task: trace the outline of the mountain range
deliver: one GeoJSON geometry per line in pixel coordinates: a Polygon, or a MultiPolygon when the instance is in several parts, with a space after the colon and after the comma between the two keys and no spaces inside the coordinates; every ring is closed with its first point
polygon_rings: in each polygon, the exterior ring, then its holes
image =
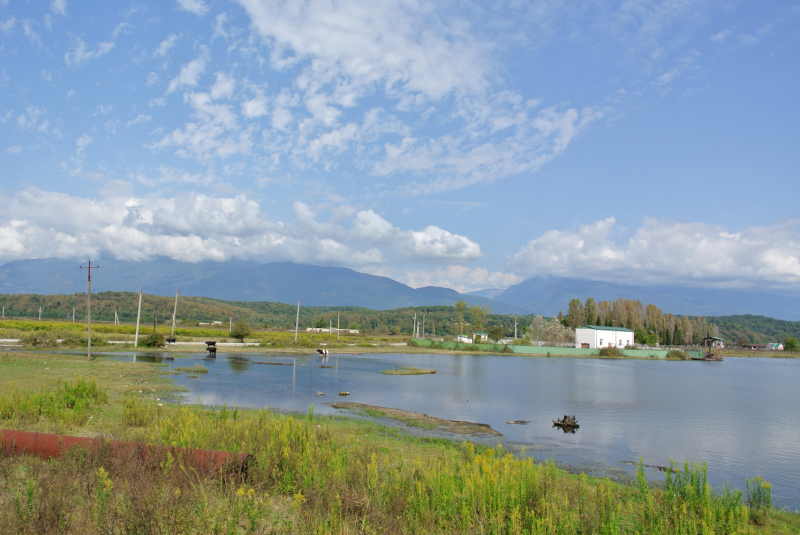
{"type": "MultiPolygon", "coordinates": [[[[350,269],[283,262],[263,263],[244,261],[186,263],[162,257],[144,261],[124,261],[109,259],[100,261],[98,270],[92,272],[92,291],[130,291],[165,296],[174,294],[177,289],[184,296],[208,297],[221,300],[250,302],[261,301],[295,304],[299,301],[305,306],[351,306],[382,310],[414,306],[451,305],[462,298],[471,305],[489,306],[495,314],[527,314],[528,310],[513,304],[501,303],[479,296],[464,295],[451,289],[431,286],[415,289],[386,277],[363,274],[350,269]]],[[[58,259],[16,260],[0,266],[0,293],[69,294],[86,291],[86,270],[81,270],[79,261],[58,259]]]]}
{"type": "Polygon", "coordinates": [[[537,314],[548,316],[556,316],[560,310],[566,313],[569,301],[576,298],[582,301],[591,296],[597,301],[614,300],[620,297],[640,301],[644,304],[654,304],[666,313],[695,316],[714,316],[750,314],[794,321],[800,320],[800,295],[787,293],[783,294],[737,290],[690,288],[675,286],[641,286],[555,277],[531,277],[503,291],[492,289],[470,293],[504,303],[513,304],[537,314]]]}
{"type": "MultiPolygon", "coordinates": [[[[190,263],[160,257],[144,261],[102,260],[98,271],[93,272],[93,291],[129,291],[166,296],[180,289],[181,295],[247,302],[266,301],[291,304],[301,301],[304,306],[352,306],[383,310],[414,306],[451,305],[462,298],[472,305],[490,306],[495,314],[538,314],[551,317],[566,309],[571,299],[615,300],[620,297],[655,304],[666,313],[697,316],[714,316],[752,314],[793,321],[800,321],[800,295],[734,290],[689,288],[676,286],[641,286],[556,277],[532,277],[506,289],[491,288],[463,294],[452,289],[432,286],[415,289],[389,278],[360,273],[350,269],[283,262],[261,263],[253,261],[202,262],[190,263]]],[[[60,259],[15,260],[0,266],[0,293],[68,294],[86,291],[86,271],[79,268],[80,262],[60,259]]]]}

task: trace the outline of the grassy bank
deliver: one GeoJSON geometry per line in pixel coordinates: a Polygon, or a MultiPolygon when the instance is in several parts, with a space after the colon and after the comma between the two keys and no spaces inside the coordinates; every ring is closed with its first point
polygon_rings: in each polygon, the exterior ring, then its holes
{"type": "Polygon", "coordinates": [[[703,467],[677,466],[666,487],[656,488],[645,481],[641,466],[637,485],[628,486],[567,473],[550,464],[542,465],[507,454],[500,448],[487,448],[441,440],[412,438],[369,421],[330,417],[280,415],[266,410],[239,410],[159,405],[157,398],[169,392],[169,383],[158,377],[158,366],[97,360],[91,363],[74,355],[0,354],[0,407],[18,406],[8,400],[26,398],[25,410],[0,411],[0,427],[44,430],[254,454],[250,475],[224,478],[203,475],[169,457],[159,459],[111,454],[108,450],[74,451],[49,463],[33,457],[0,457],[0,533],[602,533],[792,533],[800,530],[799,516],[770,510],[767,484],[753,480],[750,498],[735,490],[714,490],[707,485],[703,467]],[[32,410],[44,403],[48,410],[32,410]]]}

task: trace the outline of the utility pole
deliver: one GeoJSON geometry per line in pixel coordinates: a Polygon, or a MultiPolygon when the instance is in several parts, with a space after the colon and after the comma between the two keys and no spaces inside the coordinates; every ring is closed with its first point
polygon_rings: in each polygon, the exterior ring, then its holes
{"type": "Polygon", "coordinates": [[[73,323],[75,323],[75,307],[73,307],[72,322],[73,323]]]}
{"type": "Polygon", "coordinates": [[[138,347],[138,342],[140,322],[142,301],[143,289],[140,290],[138,309],[136,327],[135,342],[134,347],[138,347]]]}
{"type": "Polygon", "coordinates": [[[424,340],[425,334],[425,321],[426,315],[427,314],[423,313],[422,331],[421,338],[423,338],[424,340]]]}
{"type": "Polygon", "coordinates": [[[176,320],[177,307],[178,297],[179,292],[177,289],[176,292],[174,308],[172,320],[172,326],[171,337],[174,337],[175,324],[176,320]]]}
{"type": "Polygon", "coordinates": [[[233,331],[232,330],[232,317],[229,317],[229,332],[233,331]]]}
{"type": "Polygon", "coordinates": [[[413,322],[412,337],[413,338],[415,338],[417,333],[417,315],[415,312],[413,322]]]}
{"type": "MultiPolygon", "coordinates": [[[[88,270],[87,287],[87,312],[88,334],[87,357],[91,362],[91,271],[92,267],[98,270],[99,266],[92,266],[90,260],[86,268],[88,270]]],[[[80,266],[81,270],[85,267],[80,266]]]]}
{"type": "Polygon", "coordinates": [[[40,306],[39,308],[39,313],[38,320],[41,321],[42,308],[40,306]]]}
{"type": "Polygon", "coordinates": [[[337,341],[339,341],[340,337],[340,323],[339,314],[337,314],[337,341]]]}
{"type": "Polygon", "coordinates": [[[296,326],[295,329],[295,342],[297,342],[298,335],[299,317],[300,301],[298,301],[297,304],[296,326]]]}
{"type": "Polygon", "coordinates": [[[332,319],[330,319],[329,322],[329,334],[332,334],[332,319]]]}
{"type": "Polygon", "coordinates": [[[517,317],[515,314],[514,319],[514,338],[516,341],[517,337],[517,325],[518,325],[517,321],[517,317]]]}
{"type": "Polygon", "coordinates": [[[311,341],[313,341],[313,337],[316,321],[317,308],[315,308],[314,313],[312,324],[311,334],[310,337],[311,341]]]}

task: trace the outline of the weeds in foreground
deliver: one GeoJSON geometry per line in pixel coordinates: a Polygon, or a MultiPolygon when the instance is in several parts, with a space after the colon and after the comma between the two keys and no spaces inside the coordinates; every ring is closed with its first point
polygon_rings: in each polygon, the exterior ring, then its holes
{"type": "Polygon", "coordinates": [[[99,387],[95,378],[85,378],[81,376],[74,381],[60,384],[56,391],[25,392],[12,388],[9,392],[0,394],[0,420],[16,420],[30,423],[37,422],[42,418],[69,424],[85,424],[94,409],[108,401],[108,396],[104,390],[99,387]]]}
{"type": "Polygon", "coordinates": [[[162,407],[138,395],[125,399],[125,424],[130,432],[148,443],[252,453],[254,457],[248,476],[224,476],[199,473],[172,456],[156,458],[131,454],[113,455],[109,449],[86,451],[77,448],[50,463],[30,458],[0,458],[0,533],[19,533],[494,533],[511,534],[534,533],[652,533],[656,534],[747,533],[756,530],[754,509],[770,511],[770,486],[759,478],[749,481],[746,504],[739,490],[715,490],[708,485],[705,465],[672,465],[663,489],[647,484],[643,461],[638,466],[636,487],[629,487],[602,480],[566,474],[550,462],[543,465],[507,453],[501,448],[475,448],[471,443],[425,442],[426,454],[383,451],[353,435],[342,434],[328,418],[313,415],[313,408],[306,417],[287,416],[266,411],[205,410],[200,407],[162,407]]]}

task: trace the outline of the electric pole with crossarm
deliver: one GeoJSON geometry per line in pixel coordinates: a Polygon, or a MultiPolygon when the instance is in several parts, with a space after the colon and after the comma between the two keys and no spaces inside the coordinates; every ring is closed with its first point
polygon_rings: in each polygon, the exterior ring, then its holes
{"type": "Polygon", "coordinates": [[[88,334],[87,357],[91,362],[91,269],[94,268],[98,270],[99,266],[91,266],[91,259],[86,267],[80,266],[81,269],[88,269],[87,296],[87,314],[88,330],[88,334]]]}

